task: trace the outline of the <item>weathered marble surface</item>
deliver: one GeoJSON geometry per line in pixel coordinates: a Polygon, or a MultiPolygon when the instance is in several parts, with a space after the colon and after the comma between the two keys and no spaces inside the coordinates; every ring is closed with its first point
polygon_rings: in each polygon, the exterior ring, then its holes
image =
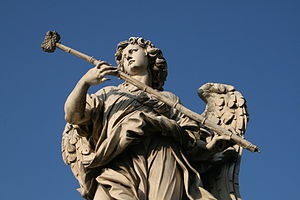
{"type": "MultiPolygon", "coordinates": [[[[79,81],[69,96],[65,104],[65,116],[67,123],[63,135],[62,149],[64,160],[71,168],[80,185],[79,191],[85,199],[147,199],[151,200],[160,199],[206,199],[239,199],[238,174],[242,148],[231,143],[228,137],[215,135],[205,127],[174,109],[159,101],[153,96],[138,89],[134,86],[126,82],[118,86],[104,87],[95,94],[87,94],[90,86],[100,84],[107,80],[106,75],[116,75],[117,69],[102,61],[95,67],[89,70],[79,81]]],[[[180,101],[177,96],[169,92],[163,91],[163,87],[167,74],[167,64],[160,49],[156,48],[150,41],[134,37],[118,44],[116,56],[118,68],[137,80],[154,88],[176,105],[180,101]]],[[[229,85],[208,83],[199,89],[199,95],[207,104],[206,110],[202,115],[229,130],[233,130],[242,136],[245,131],[248,119],[245,102],[242,95],[229,85]]]]}

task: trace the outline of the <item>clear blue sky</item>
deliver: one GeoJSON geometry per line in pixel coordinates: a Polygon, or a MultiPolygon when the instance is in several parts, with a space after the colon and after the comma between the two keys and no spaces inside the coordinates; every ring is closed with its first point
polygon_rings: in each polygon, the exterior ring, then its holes
{"type": "MultiPolygon", "coordinates": [[[[0,116],[1,137],[0,180],[1,199],[51,200],[56,199],[67,199],[78,200],[82,199],[75,189],[78,185],[70,170],[62,161],[60,149],[61,135],[64,125],[64,116],[63,107],[65,100],[77,81],[91,65],[75,57],[60,51],[50,54],[41,51],[40,44],[47,30],[56,30],[61,34],[63,43],[97,58],[115,64],[114,55],[117,43],[127,39],[131,36],[141,36],[152,41],[157,47],[161,48],[168,61],[169,74],[165,89],[177,94],[186,106],[202,114],[205,105],[197,96],[196,91],[198,87],[207,82],[219,82],[233,85],[242,92],[248,101],[250,120],[246,134],[246,138],[262,148],[261,154],[244,151],[240,175],[241,194],[244,200],[266,200],[299,199],[300,140],[299,125],[300,101],[299,72],[300,58],[300,2],[295,0],[280,1],[276,0],[244,1],[239,0],[217,1],[200,0],[190,1],[94,1],[61,1],[56,0],[48,1],[37,0],[17,1],[1,1],[0,14],[1,27],[0,38],[1,71],[0,76],[1,94],[0,103],[1,107],[0,116]]],[[[121,82],[114,79],[107,84],[115,85],[121,82]]],[[[100,88],[94,87],[91,92],[100,88]]]]}

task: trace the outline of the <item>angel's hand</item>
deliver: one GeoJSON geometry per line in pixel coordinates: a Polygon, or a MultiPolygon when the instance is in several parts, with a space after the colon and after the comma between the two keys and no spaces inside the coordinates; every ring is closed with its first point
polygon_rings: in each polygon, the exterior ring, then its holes
{"type": "Polygon", "coordinates": [[[81,78],[81,81],[90,86],[92,85],[96,85],[106,81],[110,79],[104,77],[107,75],[115,75],[118,73],[116,68],[107,63],[103,61],[90,70],[81,78]]]}
{"type": "Polygon", "coordinates": [[[238,155],[237,151],[232,147],[230,147],[221,152],[215,153],[212,157],[210,161],[211,163],[216,164],[221,164],[226,162],[231,161],[236,159],[238,155]]]}
{"type": "Polygon", "coordinates": [[[230,141],[230,136],[226,135],[222,135],[220,136],[214,136],[212,140],[206,144],[206,149],[212,152],[219,152],[224,150],[227,146],[223,144],[225,143],[229,141],[230,141]]]}

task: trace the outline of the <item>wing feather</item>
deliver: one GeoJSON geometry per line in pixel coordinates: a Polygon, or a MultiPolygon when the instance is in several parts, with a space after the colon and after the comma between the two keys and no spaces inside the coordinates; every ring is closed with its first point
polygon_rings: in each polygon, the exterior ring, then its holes
{"type": "Polygon", "coordinates": [[[87,199],[92,199],[86,195],[91,194],[90,191],[95,189],[96,185],[94,182],[96,177],[97,177],[97,173],[96,169],[91,169],[86,167],[94,158],[95,154],[92,148],[90,147],[88,139],[84,136],[79,135],[80,127],[76,125],[72,125],[67,123],[63,132],[62,141],[62,156],[65,163],[70,166],[72,172],[79,183],[80,187],[78,190],[81,194],[81,195],[87,199]]]}

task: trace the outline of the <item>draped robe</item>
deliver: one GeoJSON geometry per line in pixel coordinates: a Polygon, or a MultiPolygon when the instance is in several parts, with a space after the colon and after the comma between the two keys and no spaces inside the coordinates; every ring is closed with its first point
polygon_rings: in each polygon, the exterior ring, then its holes
{"type": "MultiPolygon", "coordinates": [[[[87,140],[93,154],[82,161],[86,173],[94,170],[96,175],[90,176],[84,175],[87,183],[80,183],[88,185],[83,188],[93,188],[92,185],[97,185],[93,191],[85,191],[91,197],[96,200],[116,199],[119,200],[129,199],[140,200],[173,200],[188,199],[211,200],[215,198],[207,191],[203,187],[199,173],[191,166],[188,160],[189,152],[194,148],[196,140],[200,138],[199,129],[197,123],[174,109],[158,101],[154,97],[139,90],[129,90],[126,83],[114,87],[107,87],[100,90],[95,94],[87,95],[86,106],[86,118],[82,124],[78,124],[78,133],[84,136],[87,140]],[[96,181],[91,180],[93,177],[96,181]]],[[[161,95],[168,97],[171,102],[178,103],[179,101],[178,97],[169,92],[161,92],[161,95]]]]}

